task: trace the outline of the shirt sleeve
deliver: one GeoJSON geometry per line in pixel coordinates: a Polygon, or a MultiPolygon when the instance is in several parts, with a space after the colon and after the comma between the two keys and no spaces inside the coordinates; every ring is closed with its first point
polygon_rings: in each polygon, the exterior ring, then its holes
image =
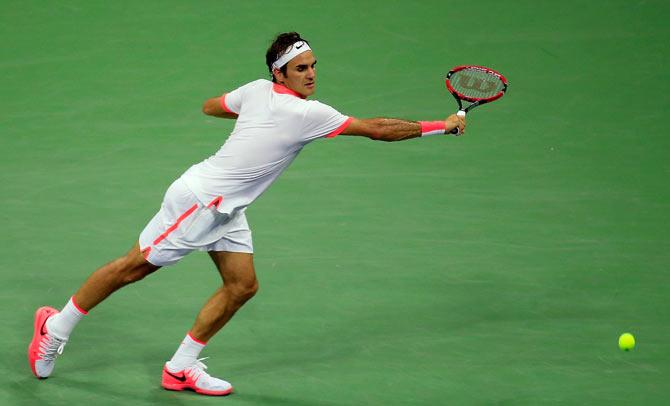
{"type": "Polygon", "coordinates": [[[227,112],[232,113],[240,114],[245,97],[245,93],[251,88],[259,84],[255,81],[244,85],[228,93],[223,94],[220,99],[222,109],[227,112]]]}
{"type": "Polygon", "coordinates": [[[335,137],[345,129],[354,118],[345,116],[333,108],[317,101],[310,101],[304,117],[303,126],[303,135],[307,141],[322,137],[329,138],[335,137]]]}

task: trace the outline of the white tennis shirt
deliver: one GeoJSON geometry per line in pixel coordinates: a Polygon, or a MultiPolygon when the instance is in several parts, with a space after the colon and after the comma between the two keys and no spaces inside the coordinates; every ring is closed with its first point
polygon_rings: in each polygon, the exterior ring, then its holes
{"type": "Polygon", "coordinates": [[[322,103],[303,99],[299,94],[283,86],[264,79],[260,79],[249,83],[223,96],[221,105],[225,110],[239,115],[232,133],[216,154],[189,168],[181,177],[204,206],[221,197],[218,212],[230,214],[245,208],[264,192],[290,164],[306,144],[316,139],[334,137],[343,131],[353,119],[322,103]]]}

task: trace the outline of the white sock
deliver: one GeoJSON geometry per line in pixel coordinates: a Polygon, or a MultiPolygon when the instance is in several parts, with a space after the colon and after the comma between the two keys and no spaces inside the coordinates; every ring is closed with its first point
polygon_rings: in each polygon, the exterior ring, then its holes
{"type": "Polygon", "coordinates": [[[48,319],[46,325],[48,333],[66,341],[74,328],[87,312],[77,306],[74,301],[74,297],[73,296],[59,313],[48,319]]]}
{"type": "Polygon", "coordinates": [[[197,358],[204,347],[207,344],[193,338],[190,333],[188,333],[175,353],[172,358],[167,364],[168,369],[172,372],[177,372],[182,370],[195,364],[197,358]]]}

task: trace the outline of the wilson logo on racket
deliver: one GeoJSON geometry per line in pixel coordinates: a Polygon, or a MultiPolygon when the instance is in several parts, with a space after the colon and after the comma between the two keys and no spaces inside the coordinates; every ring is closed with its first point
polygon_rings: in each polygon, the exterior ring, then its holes
{"type": "MultiPolygon", "coordinates": [[[[446,77],[445,83],[449,91],[456,100],[459,108],[458,115],[465,116],[467,112],[478,106],[501,98],[507,90],[508,84],[506,78],[501,74],[489,68],[473,65],[465,65],[456,67],[449,71],[446,77]],[[463,101],[472,103],[464,108],[463,101]]],[[[458,135],[458,127],[452,131],[452,134],[458,135]]]]}
{"type": "Polygon", "coordinates": [[[493,81],[486,81],[480,78],[477,78],[466,75],[461,75],[459,79],[459,87],[466,89],[478,91],[483,93],[487,93],[495,89],[497,83],[493,81]]]}

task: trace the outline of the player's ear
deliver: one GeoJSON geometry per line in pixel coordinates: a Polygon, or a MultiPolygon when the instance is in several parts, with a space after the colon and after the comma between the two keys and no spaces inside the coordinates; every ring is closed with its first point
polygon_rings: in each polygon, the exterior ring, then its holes
{"type": "Polygon", "coordinates": [[[280,69],[274,68],[273,69],[273,75],[278,83],[283,83],[284,79],[285,81],[285,77],[283,74],[280,69]]]}

